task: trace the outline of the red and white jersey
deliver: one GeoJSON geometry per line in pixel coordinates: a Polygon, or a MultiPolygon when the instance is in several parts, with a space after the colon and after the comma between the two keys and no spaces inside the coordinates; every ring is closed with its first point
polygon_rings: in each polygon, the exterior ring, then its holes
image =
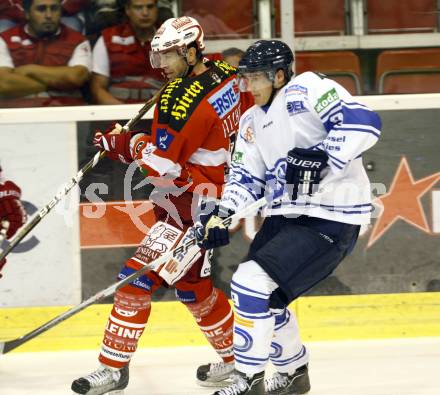
{"type": "Polygon", "coordinates": [[[188,186],[188,191],[213,196],[220,197],[234,144],[241,114],[253,103],[247,94],[240,94],[237,77],[236,69],[224,62],[206,62],[209,69],[200,75],[186,78],[177,78],[168,84],[161,94],[156,107],[152,127],[151,143],[146,145],[137,155],[138,164],[153,176],[174,176],[174,184],[178,186],[188,186]],[[207,188],[201,191],[203,183],[207,188]]]}

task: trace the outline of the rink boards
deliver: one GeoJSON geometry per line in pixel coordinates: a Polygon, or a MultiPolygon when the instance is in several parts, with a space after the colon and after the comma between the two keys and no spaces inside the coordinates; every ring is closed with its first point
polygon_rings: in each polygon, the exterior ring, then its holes
{"type": "MultiPolygon", "coordinates": [[[[297,316],[303,341],[314,341],[428,337],[440,336],[440,292],[431,293],[371,295],[308,297],[301,298],[290,306],[297,316]]],[[[112,305],[105,304],[92,306],[74,317],[17,349],[18,352],[93,349],[98,348],[102,339],[104,327],[112,305]]],[[[140,347],[165,347],[206,345],[206,341],[187,310],[181,303],[172,301],[153,303],[151,316],[145,332],[140,341],[140,347]]],[[[32,307],[28,308],[8,308],[0,310],[0,339],[12,339],[21,336],[65,311],[67,307],[32,307]]]]}
{"type": "MultiPolygon", "coordinates": [[[[440,94],[424,95],[375,96],[361,97],[360,101],[379,111],[384,122],[384,131],[380,144],[365,154],[364,163],[372,166],[368,174],[372,182],[383,182],[386,192],[405,175],[412,180],[411,187],[430,178],[434,183],[422,194],[413,200],[412,217],[403,216],[390,224],[375,218],[371,227],[364,229],[354,253],[337,270],[330,278],[312,291],[294,305],[306,340],[356,339],[390,337],[439,336],[440,277],[438,273],[440,221],[440,182],[440,165],[438,159],[440,94]]],[[[8,258],[4,277],[0,282],[0,339],[8,339],[20,336],[75,304],[113,283],[123,261],[130,256],[144,233],[142,227],[149,228],[153,220],[145,190],[135,191],[132,195],[134,210],[142,225],[134,227],[125,201],[123,182],[125,170],[108,161],[103,161],[66,200],[37,227],[8,258]],[[88,190],[97,198],[92,204],[86,196],[88,190]],[[101,190],[101,182],[109,188],[101,190]]],[[[2,136],[0,159],[6,175],[22,187],[26,208],[30,215],[45,205],[61,187],[93,153],[89,145],[95,127],[105,127],[112,119],[126,119],[138,111],[137,105],[39,109],[0,110],[0,124],[2,136]]],[[[145,346],[205,344],[186,309],[174,301],[174,292],[162,290],[156,296],[151,322],[142,341],[145,346]]],[[[21,350],[40,350],[93,348],[99,345],[109,306],[94,306],[25,346],[21,350]]],[[[248,220],[236,225],[230,246],[219,251],[215,257],[214,278],[217,285],[228,293],[232,272],[245,254],[247,245],[259,226],[259,220],[248,220]]],[[[132,186],[141,179],[136,174],[131,182],[132,186]]]]}

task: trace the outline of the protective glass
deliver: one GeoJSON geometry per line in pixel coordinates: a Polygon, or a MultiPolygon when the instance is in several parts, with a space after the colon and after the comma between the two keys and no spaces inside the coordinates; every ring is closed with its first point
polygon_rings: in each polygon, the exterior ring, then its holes
{"type": "Polygon", "coordinates": [[[173,50],[165,52],[156,52],[150,51],[150,63],[153,68],[173,68],[174,65],[181,60],[182,56],[177,50],[173,50]]]}
{"type": "Polygon", "coordinates": [[[258,72],[246,73],[241,73],[239,77],[239,87],[242,92],[255,92],[260,91],[263,89],[267,89],[272,87],[272,81],[268,77],[266,71],[256,71],[258,72]]]}

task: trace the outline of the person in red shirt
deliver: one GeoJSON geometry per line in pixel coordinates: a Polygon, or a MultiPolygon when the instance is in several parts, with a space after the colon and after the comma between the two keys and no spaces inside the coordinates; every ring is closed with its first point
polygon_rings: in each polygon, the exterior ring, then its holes
{"type": "MultiPolygon", "coordinates": [[[[195,19],[186,16],[167,20],[158,30],[152,41],[151,64],[156,68],[161,68],[169,81],[160,93],[154,113],[151,134],[131,132],[121,134],[119,126],[108,134],[97,132],[94,145],[107,151],[107,156],[126,162],[133,162],[155,187],[150,197],[153,203],[156,221],[132,257],[126,261],[119,278],[124,278],[178,245],[180,241],[193,237],[195,216],[192,210],[202,198],[220,198],[237,131],[240,115],[252,102],[241,99],[246,95],[240,93],[236,69],[221,61],[211,62],[205,60],[202,54],[204,44],[202,28],[195,19]]],[[[99,358],[101,365],[98,370],[73,382],[72,389],[75,393],[97,395],[128,386],[128,365],[146,325],[151,309],[151,295],[161,286],[174,286],[177,299],[185,305],[194,317],[197,324],[223,361],[198,367],[197,376],[200,385],[215,385],[228,378],[234,367],[232,346],[233,314],[226,295],[214,286],[210,274],[210,256],[194,245],[181,257],[172,259],[169,263],[180,269],[168,271],[168,263],[118,290],[115,295],[113,308],[108,321],[99,358]],[[184,265],[188,270],[181,270],[184,265]]]]}
{"type": "Polygon", "coordinates": [[[93,99],[97,104],[108,104],[137,103],[142,102],[150,98],[165,81],[159,69],[153,69],[149,63],[149,54],[151,49],[150,42],[155,33],[158,14],[157,0],[125,0],[124,10],[127,18],[126,22],[103,30],[102,35],[97,41],[93,50],[93,73],[91,81],[91,91],[93,99]]]}
{"type": "Polygon", "coordinates": [[[83,35],[61,24],[61,0],[23,0],[23,6],[26,13],[27,23],[12,28],[0,34],[0,107],[24,107],[70,105],[86,104],[79,89],[88,81],[91,65],[91,51],[89,42],[83,35]]]}
{"type": "MultiPolygon", "coordinates": [[[[13,182],[5,179],[3,176],[1,166],[0,169],[0,252],[3,239],[9,239],[13,237],[21,226],[26,222],[27,216],[26,212],[20,199],[21,197],[21,189],[13,182]]],[[[1,272],[6,262],[5,258],[0,261],[0,278],[2,278],[1,272]]]]}
{"type": "MultiPolygon", "coordinates": [[[[25,11],[22,4],[22,0],[0,0],[0,33],[15,26],[16,24],[25,23],[26,21],[25,11]]],[[[62,23],[72,28],[73,29],[81,32],[83,28],[83,12],[89,4],[90,0],[62,0],[62,23]]]]}

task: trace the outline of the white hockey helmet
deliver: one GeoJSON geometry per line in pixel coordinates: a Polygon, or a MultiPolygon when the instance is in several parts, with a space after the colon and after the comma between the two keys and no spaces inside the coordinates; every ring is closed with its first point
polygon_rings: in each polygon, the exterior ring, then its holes
{"type": "Polygon", "coordinates": [[[183,16],[178,18],[170,18],[163,23],[157,31],[151,42],[151,54],[150,58],[152,66],[156,68],[160,68],[159,59],[155,54],[167,52],[175,49],[182,57],[186,55],[188,45],[195,42],[199,51],[203,51],[205,49],[204,40],[204,34],[202,28],[196,19],[188,16],[183,16]]]}

